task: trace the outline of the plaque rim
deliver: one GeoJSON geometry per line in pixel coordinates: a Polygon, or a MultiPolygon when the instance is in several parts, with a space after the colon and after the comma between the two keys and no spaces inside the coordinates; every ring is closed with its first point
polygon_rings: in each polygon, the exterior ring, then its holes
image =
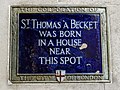
{"type": "MultiPolygon", "coordinates": [[[[107,48],[106,46],[107,50],[107,56],[108,60],[107,58],[108,70],[108,80],[92,80],[78,81],[74,81],[60,82],[63,83],[79,83],[77,82],[82,83],[110,83],[112,81],[111,76],[111,72],[112,74],[111,69],[111,58],[110,60],[111,56],[111,52],[110,37],[110,28],[108,26],[109,21],[107,20],[109,20],[108,17],[109,19],[108,14],[107,7],[100,7],[94,6],[96,7],[92,6],[93,7],[89,6],[73,6],[75,5],[71,6],[72,5],[68,6],[54,6],[56,5],[50,6],[39,6],[35,5],[37,6],[29,5],[26,6],[22,5],[13,5],[9,7],[9,13],[10,11],[9,15],[9,19],[10,17],[9,22],[10,22],[9,25],[9,33],[8,37],[9,35],[9,41],[8,39],[9,43],[9,57],[8,55],[9,59],[8,61],[9,63],[9,67],[8,71],[9,69],[9,73],[8,77],[9,75],[9,79],[8,82],[9,80],[12,84],[27,83],[34,83],[32,82],[37,83],[56,83],[56,81],[16,81],[12,80],[12,76],[13,78],[12,73],[13,75],[11,68],[12,65],[10,64],[14,63],[12,61],[12,53],[14,52],[11,52],[11,48],[13,47],[13,43],[11,42],[13,42],[13,38],[11,28],[12,30],[11,26],[12,28],[12,23],[11,16],[13,7],[14,8],[29,8],[27,7],[32,8],[37,8],[35,7],[39,8],[43,7],[43,8],[47,7],[48,8],[52,7],[52,8],[54,7],[59,8],[57,7],[69,8],[73,7],[71,8],[103,8],[105,10],[106,22],[106,35],[107,33],[106,38],[106,42],[107,46],[106,44],[107,48]]],[[[34,76],[36,76],[35,74],[34,76]]],[[[101,25],[101,22],[100,23],[101,25]]],[[[17,44],[17,41],[16,42],[17,44]]],[[[17,56],[18,58],[18,55],[17,56]]]]}

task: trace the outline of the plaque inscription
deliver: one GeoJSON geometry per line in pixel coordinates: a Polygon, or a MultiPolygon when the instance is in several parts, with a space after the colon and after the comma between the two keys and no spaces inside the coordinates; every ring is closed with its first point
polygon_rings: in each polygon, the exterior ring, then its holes
{"type": "Polygon", "coordinates": [[[10,9],[10,52],[9,59],[10,57],[9,64],[9,78],[12,83],[35,82],[91,82],[110,82],[109,69],[109,57],[108,53],[107,30],[107,25],[106,8],[102,7],[57,7],[29,6],[11,6],[10,9]]]}

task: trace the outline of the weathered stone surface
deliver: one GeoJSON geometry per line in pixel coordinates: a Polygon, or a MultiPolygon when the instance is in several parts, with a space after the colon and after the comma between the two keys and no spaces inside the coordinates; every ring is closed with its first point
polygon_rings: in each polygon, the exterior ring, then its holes
{"type": "Polygon", "coordinates": [[[119,50],[120,44],[120,30],[119,32],[120,24],[119,25],[120,19],[120,0],[88,0],[90,1],[86,0],[87,1],[83,0],[58,0],[60,2],[57,2],[57,0],[21,0],[0,0],[0,90],[57,90],[63,90],[61,89],[68,90],[105,90],[120,90],[120,80],[119,76],[120,70],[120,59],[119,61],[120,55],[120,48],[119,50]],[[9,10],[8,6],[10,5],[14,5],[17,4],[28,4],[32,5],[32,4],[36,5],[53,4],[63,5],[65,4],[72,5],[76,4],[77,5],[85,5],[83,6],[89,5],[87,6],[92,6],[96,5],[101,6],[107,5],[109,14],[110,24],[109,26],[111,31],[111,44],[112,56],[111,60],[113,71],[113,79],[112,83],[108,84],[101,83],[95,84],[96,83],[90,84],[81,84],[77,83],[63,84],[48,84],[30,85],[16,85],[8,86],[8,81],[7,83],[8,77],[8,72],[7,68],[8,60],[8,40],[9,40],[8,36],[9,30],[8,26],[9,18],[9,10]]]}

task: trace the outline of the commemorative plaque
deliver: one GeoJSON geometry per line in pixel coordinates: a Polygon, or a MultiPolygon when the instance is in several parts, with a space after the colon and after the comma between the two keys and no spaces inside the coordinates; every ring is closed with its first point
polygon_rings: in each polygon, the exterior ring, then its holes
{"type": "Polygon", "coordinates": [[[10,37],[9,68],[9,80],[13,83],[21,83],[48,82],[57,82],[61,83],[74,82],[109,82],[110,80],[109,64],[108,45],[108,35],[107,24],[106,7],[64,7],[60,6],[54,7],[50,6],[10,6],[10,37]]]}

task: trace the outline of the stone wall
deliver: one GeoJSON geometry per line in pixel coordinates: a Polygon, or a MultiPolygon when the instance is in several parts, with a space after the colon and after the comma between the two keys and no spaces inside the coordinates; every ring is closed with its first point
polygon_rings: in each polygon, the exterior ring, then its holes
{"type": "Polygon", "coordinates": [[[120,60],[119,61],[120,56],[119,54],[120,52],[120,48],[119,50],[120,42],[120,31],[119,33],[120,23],[120,1],[118,0],[0,0],[0,50],[1,48],[0,53],[0,90],[120,90],[120,79],[119,75],[120,71],[120,64],[119,66],[120,60]],[[63,5],[67,6],[71,5],[84,6],[106,6],[108,11],[108,15],[109,19],[108,18],[109,24],[108,26],[111,33],[110,32],[111,54],[110,60],[111,58],[112,72],[112,83],[59,83],[61,84],[57,83],[51,84],[53,83],[45,84],[40,83],[38,84],[28,84],[24,85],[19,84],[15,85],[8,85],[8,50],[9,30],[9,6],[12,5],[25,5],[23,4],[28,5],[63,5]]]}

